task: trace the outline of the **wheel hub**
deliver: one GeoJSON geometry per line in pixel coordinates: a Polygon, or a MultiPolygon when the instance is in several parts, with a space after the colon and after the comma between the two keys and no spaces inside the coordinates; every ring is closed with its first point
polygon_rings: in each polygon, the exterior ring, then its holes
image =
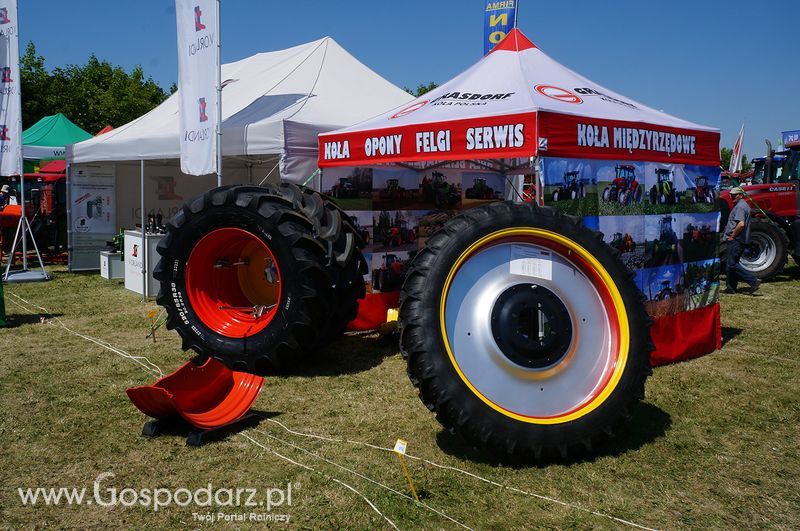
{"type": "Polygon", "coordinates": [[[498,298],[493,307],[491,321],[492,334],[502,354],[515,364],[528,368],[539,369],[551,366],[562,360],[567,354],[572,338],[572,325],[568,310],[561,300],[551,291],[544,287],[531,283],[522,283],[509,287],[498,298]]]}

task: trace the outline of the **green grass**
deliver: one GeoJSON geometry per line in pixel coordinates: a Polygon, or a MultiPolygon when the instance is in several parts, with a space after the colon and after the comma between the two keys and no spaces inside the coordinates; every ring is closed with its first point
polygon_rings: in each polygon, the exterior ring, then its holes
{"type": "MultiPolygon", "coordinates": [[[[701,359],[656,369],[647,386],[647,399],[619,440],[594,459],[543,467],[509,468],[485,463],[456,438],[444,433],[435,419],[421,404],[407,379],[397,345],[370,334],[346,337],[323,349],[307,371],[269,379],[255,407],[291,429],[387,447],[399,437],[409,440],[409,453],[510,486],[654,528],[800,528],[798,426],[800,419],[800,336],[796,316],[800,295],[800,268],[792,266],[780,282],[765,283],[758,297],[722,295],[725,348],[701,359]]],[[[12,303],[18,295],[54,312],[71,329],[106,340],[171,372],[186,358],[174,333],[159,330],[156,343],[145,339],[148,332],[147,312],[157,308],[96,275],[74,275],[53,267],[54,280],[46,284],[6,285],[6,302],[11,328],[0,330],[0,437],[0,521],[4,527],[199,528],[191,513],[205,509],[173,506],[156,512],[140,507],[24,507],[16,491],[19,486],[88,486],[101,472],[115,473],[106,486],[127,487],[201,488],[212,482],[215,488],[255,487],[261,491],[299,482],[291,507],[275,509],[291,515],[290,528],[385,528],[389,525],[360,498],[333,478],[356,488],[401,528],[456,528],[451,521],[338,466],[343,466],[403,493],[409,492],[397,458],[390,453],[355,444],[306,438],[291,434],[267,420],[257,428],[201,448],[187,448],[180,434],[145,440],[138,435],[145,418],[126,400],[125,388],[150,383],[155,379],[136,364],[30,315],[12,303]],[[315,469],[310,471],[277,456],[274,452],[315,469]]],[[[473,528],[625,528],[618,521],[497,487],[457,472],[410,459],[409,468],[426,504],[473,528]]],[[[227,513],[246,509],[222,508],[227,513]]]]}
{"type": "Polygon", "coordinates": [[[598,211],[598,195],[594,192],[590,192],[584,197],[573,200],[568,198],[554,202],[552,200],[552,193],[545,195],[545,204],[557,207],[559,211],[565,214],[577,216],[596,216],[598,211]]]}

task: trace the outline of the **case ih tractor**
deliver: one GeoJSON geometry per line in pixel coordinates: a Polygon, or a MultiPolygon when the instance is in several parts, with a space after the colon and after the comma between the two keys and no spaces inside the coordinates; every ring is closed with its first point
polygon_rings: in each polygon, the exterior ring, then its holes
{"type": "MultiPolygon", "coordinates": [[[[752,218],[750,230],[750,243],[746,248],[740,263],[760,279],[765,279],[775,276],[783,270],[789,255],[800,265],[800,219],[798,215],[800,208],[800,142],[786,144],[787,150],[776,154],[768,142],[768,154],[764,161],[762,183],[742,186],[746,194],[744,200],[751,206],[752,218]]],[[[730,212],[733,206],[729,191],[725,190],[720,195],[721,227],[725,226],[730,212]]],[[[725,265],[726,242],[722,241],[720,248],[721,262],[725,265]]]]}
{"type": "MultiPolygon", "coordinates": [[[[650,321],[635,282],[616,251],[605,243],[601,234],[552,208],[498,201],[462,212],[429,237],[426,245],[407,265],[390,253],[372,278],[377,290],[397,288],[404,274],[399,311],[400,349],[421,399],[446,429],[456,432],[494,461],[531,463],[589,453],[624,424],[644,394],[644,384],[650,372],[650,321]]],[[[168,233],[159,244],[160,262],[154,273],[160,284],[158,302],[166,308],[168,327],[179,332],[185,349],[197,352],[196,364],[213,357],[235,370],[264,375],[309,362],[308,355],[341,333],[358,312],[358,300],[365,296],[363,242],[350,217],[319,193],[290,184],[264,186],[229,186],[212,190],[186,204],[168,224],[168,233]]]]}
{"type": "Polygon", "coordinates": [[[502,193],[499,194],[488,185],[485,178],[475,178],[473,181],[473,186],[465,190],[465,198],[469,199],[492,200],[502,196],[502,193]]]}
{"type": "Polygon", "coordinates": [[[608,202],[618,202],[622,204],[628,205],[632,203],[641,203],[643,192],[640,184],[636,178],[634,165],[617,165],[615,168],[615,177],[611,184],[604,189],[601,196],[603,201],[608,202]]]}
{"type": "Polygon", "coordinates": [[[651,204],[679,204],[680,200],[680,195],[675,191],[673,180],[674,174],[671,169],[657,168],[656,171],[657,183],[652,186],[649,193],[649,199],[651,204]]]}
{"type": "Polygon", "coordinates": [[[563,184],[559,186],[559,188],[552,193],[552,200],[555,202],[568,199],[573,200],[586,197],[586,192],[584,183],[578,177],[579,171],[572,171],[564,174],[563,179],[563,184]]]}

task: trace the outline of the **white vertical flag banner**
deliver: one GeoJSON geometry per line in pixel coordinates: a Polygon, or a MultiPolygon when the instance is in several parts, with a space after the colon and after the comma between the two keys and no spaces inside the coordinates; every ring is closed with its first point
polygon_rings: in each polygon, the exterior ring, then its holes
{"type": "Polygon", "coordinates": [[[216,172],[216,162],[215,151],[216,146],[217,102],[216,78],[217,74],[217,48],[218,30],[216,0],[176,0],[176,9],[179,65],[179,91],[181,163],[181,171],[190,175],[204,175],[216,172]]]}
{"type": "Polygon", "coordinates": [[[18,175],[22,172],[20,167],[22,143],[21,110],[21,97],[19,67],[19,44],[17,10],[17,0],[0,0],[0,175],[7,176],[18,175]]]}
{"type": "Polygon", "coordinates": [[[745,125],[743,124],[740,131],[739,135],[732,151],[731,159],[729,168],[729,172],[734,174],[741,172],[742,162],[742,151],[745,128],[745,125]]]}

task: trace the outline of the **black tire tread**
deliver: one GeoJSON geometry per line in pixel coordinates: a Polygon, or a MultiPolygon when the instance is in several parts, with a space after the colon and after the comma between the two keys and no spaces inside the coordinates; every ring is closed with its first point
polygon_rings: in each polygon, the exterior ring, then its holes
{"type": "Polygon", "coordinates": [[[634,408],[644,397],[644,384],[651,371],[649,354],[654,348],[649,332],[652,321],[644,309],[644,299],[633,281],[633,273],[627,269],[619,258],[619,253],[604,243],[602,234],[583,227],[579,218],[562,214],[556,208],[499,202],[471,209],[448,221],[443,228],[431,237],[412,262],[402,291],[399,323],[401,353],[407,361],[408,376],[417,389],[422,402],[448,431],[459,434],[486,455],[504,462],[535,462],[552,458],[566,459],[571,456],[593,450],[604,440],[615,435],[619,429],[632,415],[634,408]],[[457,237],[475,239],[500,227],[526,226],[532,223],[569,235],[583,235],[582,244],[592,253],[610,253],[611,258],[605,265],[615,277],[629,310],[632,333],[630,358],[624,378],[612,396],[622,397],[614,401],[614,409],[608,407],[611,397],[595,411],[602,410],[604,422],[594,426],[563,424],[563,429],[531,438],[522,422],[492,418],[493,411],[470,392],[457,375],[443,351],[442,341],[438,329],[438,317],[431,318],[437,325],[435,332],[430,329],[428,315],[438,316],[438,305],[426,297],[441,287],[429,285],[436,265],[442,254],[454,245],[457,237]]]}
{"type": "Polygon", "coordinates": [[[314,234],[314,226],[292,200],[277,187],[270,185],[265,187],[243,186],[228,186],[212,190],[186,204],[167,224],[167,236],[157,245],[161,258],[153,276],[161,283],[157,301],[167,312],[166,327],[177,331],[181,338],[183,349],[198,352],[200,361],[208,357],[215,358],[234,370],[264,375],[295,365],[321,341],[317,324],[325,320],[329,312],[333,284],[327,263],[328,259],[327,250],[314,234]],[[249,215],[261,219],[260,223],[276,228],[290,248],[297,274],[299,300],[292,318],[286,325],[278,340],[263,349],[248,348],[247,340],[231,340],[225,352],[220,352],[219,345],[202,339],[178,316],[178,310],[170,293],[170,263],[186,257],[176,256],[175,242],[188,236],[183,232],[194,220],[218,208],[243,208],[249,215]]]}

